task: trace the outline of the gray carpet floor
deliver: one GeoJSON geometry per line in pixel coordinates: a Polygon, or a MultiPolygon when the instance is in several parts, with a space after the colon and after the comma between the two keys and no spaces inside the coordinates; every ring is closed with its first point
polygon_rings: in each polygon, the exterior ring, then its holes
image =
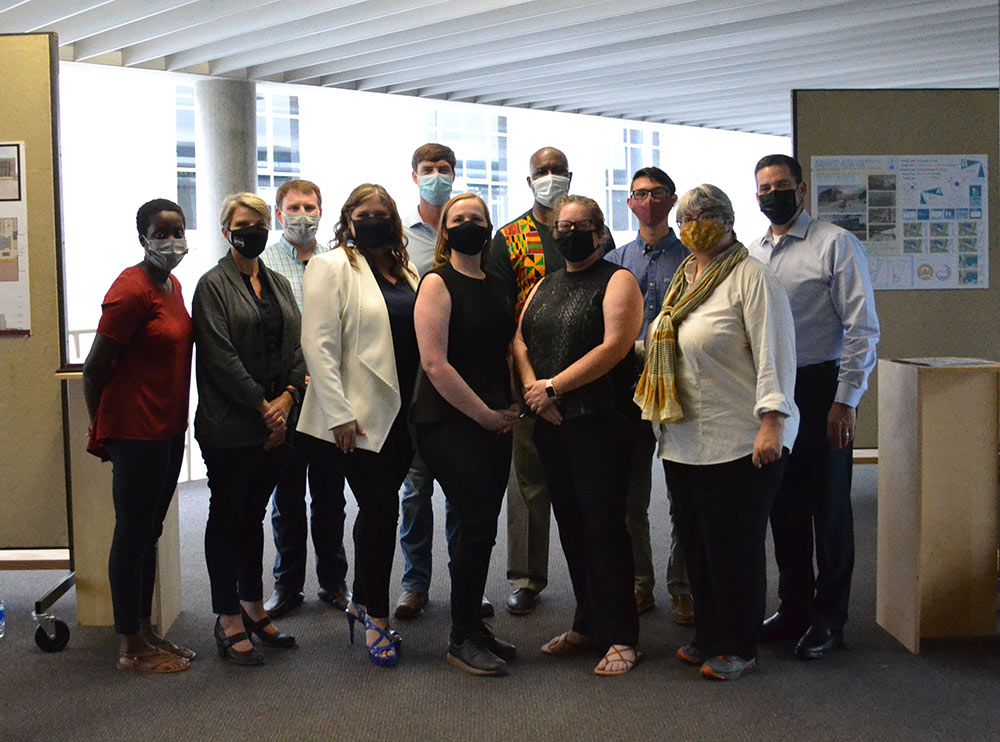
{"type": "MultiPolygon", "coordinates": [[[[712,683],[673,657],[691,633],[670,621],[665,585],[656,586],[661,607],[642,617],[641,647],[646,659],[626,677],[601,679],[590,672],[598,657],[551,658],[538,652],[541,643],[569,626],[573,602],[563,558],[553,532],[550,585],[533,615],[516,618],[499,609],[493,630],[517,644],[521,654],[508,678],[475,678],[444,662],[448,627],[447,580],[440,494],[436,495],[437,531],[431,603],[420,619],[396,625],[406,641],[399,666],[388,670],[371,666],[361,645],[349,646],[344,617],[316,599],[314,575],[306,582],[307,602],[293,615],[280,620],[280,628],[296,635],[300,645],[292,650],[265,649],[265,667],[237,668],[216,658],[202,543],[208,496],[203,482],[181,486],[183,612],[169,637],[200,652],[190,671],[169,676],[135,676],[114,669],[116,638],[111,628],[73,628],[69,645],[62,653],[46,654],[35,648],[30,612],[35,599],[59,578],[55,572],[0,572],[0,593],[7,607],[7,635],[0,644],[0,740],[253,740],[617,740],[621,739],[854,740],[1000,739],[1000,639],[990,638],[925,641],[921,655],[913,656],[874,623],[877,467],[858,466],[855,475],[855,509],[858,556],[847,648],[826,661],[807,663],[792,658],[790,645],[765,646],[758,671],[736,683],[712,683]]],[[[662,473],[654,470],[653,539],[658,562],[663,565],[670,535],[662,473]]],[[[507,595],[502,528],[486,593],[500,607],[507,595]]],[[[74,592],[57,603],[55,613],[75,624],[74,592]]],[[[402,560],[398,556],[393,575],[393,599],[397,593],[402,560]]],[[[776,603],[774,565],[770,570],[769,604],[776,603]]],[[[266,564],[274,554],[268,537],[266,564]]]]}

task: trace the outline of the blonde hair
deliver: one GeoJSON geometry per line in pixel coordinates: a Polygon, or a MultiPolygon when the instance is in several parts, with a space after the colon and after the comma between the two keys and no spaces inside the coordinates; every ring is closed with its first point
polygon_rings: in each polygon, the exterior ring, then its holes
{"type": "Polygon", "coordinates": [[[243,192],[229,195],[224,199],[220,219],[220,223],[223,228],[229,229],[232,217],[237,207],[242,206],[258,213],[263,217],[269,230],[271,226],[271,214],[268,204],[256,194],[248,192],[243,192]]]}
{"type": "Polygon", "coordinates": [[[595,230],[599,237],[603,235],[605,231],[605,225],[603,213],[597,202],[587,196],[568,194],[557,200],[553,207],[551,214],[551,223],[554,230],[559,214],[564,207],[574,203],[582,205],[588,211],[590,220],[594,223],[595,230]]]}
{"type": "MultiPolygon", "coordinates": [[[[488,207],[485,202],[478,194],[467,192],[452,196],[442,207],[441,220],[438,226],[438,234],[435,248],[433,268],[450,262],[451,250],[448,244],[446,223],[449,212],[454,205],[462,201],[473,199],[479,203],[483,210],[490,233],[494,231],[488,207]]],[[[487,240],[481,253],[481,268],[485,270],[488,263],[489,253],[491,242],[487,240]]]]}

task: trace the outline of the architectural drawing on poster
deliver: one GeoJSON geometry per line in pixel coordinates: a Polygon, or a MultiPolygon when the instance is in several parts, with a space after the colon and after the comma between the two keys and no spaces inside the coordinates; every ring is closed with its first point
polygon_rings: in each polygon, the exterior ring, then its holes
{"type": "Polygon", "coordinates": [[[966,289],[989,288],[988,156],[984,155],[894,155],[890,156],[813,156],[812,161],[812,214],[846,228],[866,246],[874,289],[966,289]]]}
{"type": "Polygon", "coordinates": [[[0,143],[0,333],[19,334],[30,332],[30,296],[28,276],[28,244],[27,211],[25,180],[25,149],[23,143],[0,143]]]}

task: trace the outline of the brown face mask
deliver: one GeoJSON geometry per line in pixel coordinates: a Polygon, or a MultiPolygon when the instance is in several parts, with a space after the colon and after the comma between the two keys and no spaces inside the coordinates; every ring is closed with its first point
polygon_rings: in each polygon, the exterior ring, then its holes
{"type": "Polygon", "coordinates": [[[632,199],[629,204],[630,208],[642,225],[649,226],[654,226],[661,223],[668,215],[672,205],[672,198],[668,197],[661,200],[657,200],[650,198],[639,201],[632,199]]]}

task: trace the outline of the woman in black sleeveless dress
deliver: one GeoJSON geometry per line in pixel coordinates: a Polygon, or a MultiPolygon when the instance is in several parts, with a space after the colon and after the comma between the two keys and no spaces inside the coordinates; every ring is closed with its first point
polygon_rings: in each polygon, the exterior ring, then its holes
{"type": "Polygon", "coordinates": [[[633,366],[630,354],[642,321],[642,295],[632,273],[601,259],[597,244],[604,231],[603,213],[593,199],[567,195],[553,208],[556,242],[566,261],[566,269],[551,273],[535,286],[524,307],[513,349],[527,404],[539,418],[533,434],[544,468],[577,602],[572,628],[541,647],[545,654],[566,654],[591,648],[608,650],[593,671],[601,675],[621,675],[637,663],[638,619],[633,594],[633,567],[631,547],[625,523],[630,444],[626,411],[631,403],[633,366]]]}
{"type": "Polygon", "coordinates": [[[507,357],[515,328],[514,317],[500,287],[484,272],[492,229],[486,204],[476,194],[466,193],[451,198],[443,207],[434,267],[423,277],[413,313],[421,362],[410,418],[417,428],[417,446],[432,475],[442,487],[456,525],[450,552],[452,626],[447,660],[474,675],[506,675],[507,663],[515,658],[516,647],[495,637],[482,622],[480,606],[511,461],[511,430],[519,412],[512,405],[507,357]]]}

